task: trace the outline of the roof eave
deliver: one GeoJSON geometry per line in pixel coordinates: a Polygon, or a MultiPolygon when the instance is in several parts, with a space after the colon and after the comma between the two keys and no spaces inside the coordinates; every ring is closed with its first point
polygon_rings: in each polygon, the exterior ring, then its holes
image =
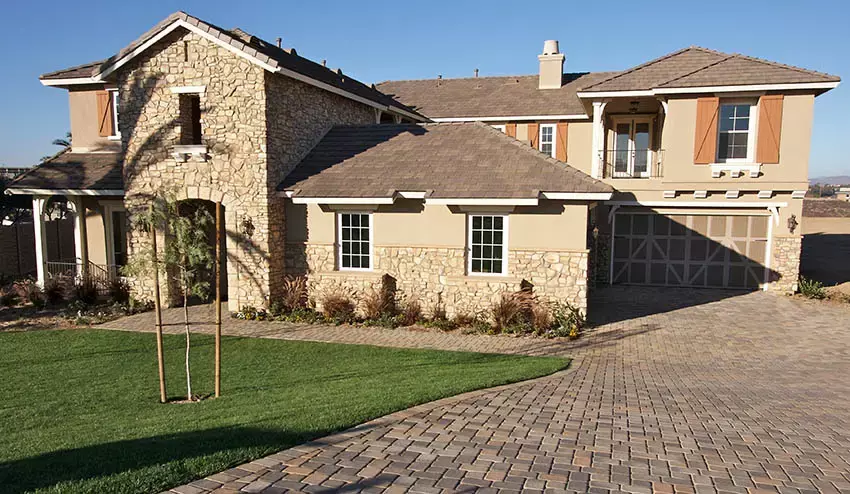
{"type": "Polygon", "coordinates": [[[656,87],[651,89],[637,90],[605,91],[581,91],[576,93],[578,97],[584,99],[593,99],[615,97],[654,96],[673,94],[682,94],[748,92],[773,91],[812,90],[819,92],[824,92],[836,88],[840,83],[840,81],[832,81],[797,83],[760,84],[705,86],[683,87],[656,87]]]}

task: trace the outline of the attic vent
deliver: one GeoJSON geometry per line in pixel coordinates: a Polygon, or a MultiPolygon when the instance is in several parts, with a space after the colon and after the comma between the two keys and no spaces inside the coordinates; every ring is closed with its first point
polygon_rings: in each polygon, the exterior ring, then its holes
{"type": "Polygon", "coordinates": [[[296,52],[295,48],[288,48],[283,50],[285,51],[285,52],[291,55],[297,56],[297,52],[296,52]]]}
{"type": "Polygon", "coordinates": [[[251,44],[254,41],[255,37],[248,33],[237,27],[231,30],[231,34],[238,38],[247,44],[251,44]]]}

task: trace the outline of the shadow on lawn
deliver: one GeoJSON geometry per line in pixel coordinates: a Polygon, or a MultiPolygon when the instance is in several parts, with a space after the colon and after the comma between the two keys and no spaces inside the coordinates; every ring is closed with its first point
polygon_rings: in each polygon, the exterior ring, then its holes
{"type": "MultiPolygon", "coordinates": [[[[174,462],[178,462],[237,449],[254,450],[241,456],[270,454],[317,437],[323,437],[334,431],[312,431],[308,433],[292,433],[276,430],[238,427],[189,432],[94,445],[75,449],[63,450],[0,464],[0,484],[4,493],[17,493],[54,486],[59,483],[91,480],[123,472],[174,462]]],[[[170,468],[172,475],[179,476],[178,482],[190,482],[192,478],[186,478],[185,473],[190,467],[177,463],[170,468]]],[[[218,470],[225,470],[229,465],[222,465],[218,470]]],[[[135,490],[145,489],[136,484],[135,490]]],[[[170,472],[163,472],[162,477],[166,477],[170,472]]],[[[173,487],[150,485],[157,488],[173,487]]],[[[134,483],[138,484],[140,479],[133,479],[134,483]]]]}

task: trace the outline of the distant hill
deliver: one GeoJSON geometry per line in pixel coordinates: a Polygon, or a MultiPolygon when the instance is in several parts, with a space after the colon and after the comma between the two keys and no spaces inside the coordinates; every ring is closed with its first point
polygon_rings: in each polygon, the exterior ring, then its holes
{"type": "Polygon", "coordinates": [[[839,176],[831,176],[811,178],[809,180],[810,185],[819,184],[835,184],[850,185],[850,175],[841,175],[839,176]]]}

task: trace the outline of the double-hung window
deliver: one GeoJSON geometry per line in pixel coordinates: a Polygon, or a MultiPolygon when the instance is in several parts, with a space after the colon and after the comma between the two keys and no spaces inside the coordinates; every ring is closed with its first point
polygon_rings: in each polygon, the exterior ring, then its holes
{"type": "Polygon", "coordinates": [[[721,102],[719,111],[717,157],[718,162],[749,162],[754,160],[754,147],[755,141],[754,136],[756,107],[749,102],[721,102]]]}
{"type": "Polygon", "coordinates": [[[507,238],[508,217],[504,215],[468,215],[468,224],[468,273],[473,274],[502,275],[507,274],[507,238]]]}
{"type": "Polygon", "coordinates": [[[540,151],[554,158],[555,156],[555,130],[556,126],[551,124],[540,125],[539,135],[540,151]]]}
{"type": "Polygon", "coordinates": [[[338,213],[338,250],[339,270],[372,270],[372,219],[370,213],[338,213]]]}

